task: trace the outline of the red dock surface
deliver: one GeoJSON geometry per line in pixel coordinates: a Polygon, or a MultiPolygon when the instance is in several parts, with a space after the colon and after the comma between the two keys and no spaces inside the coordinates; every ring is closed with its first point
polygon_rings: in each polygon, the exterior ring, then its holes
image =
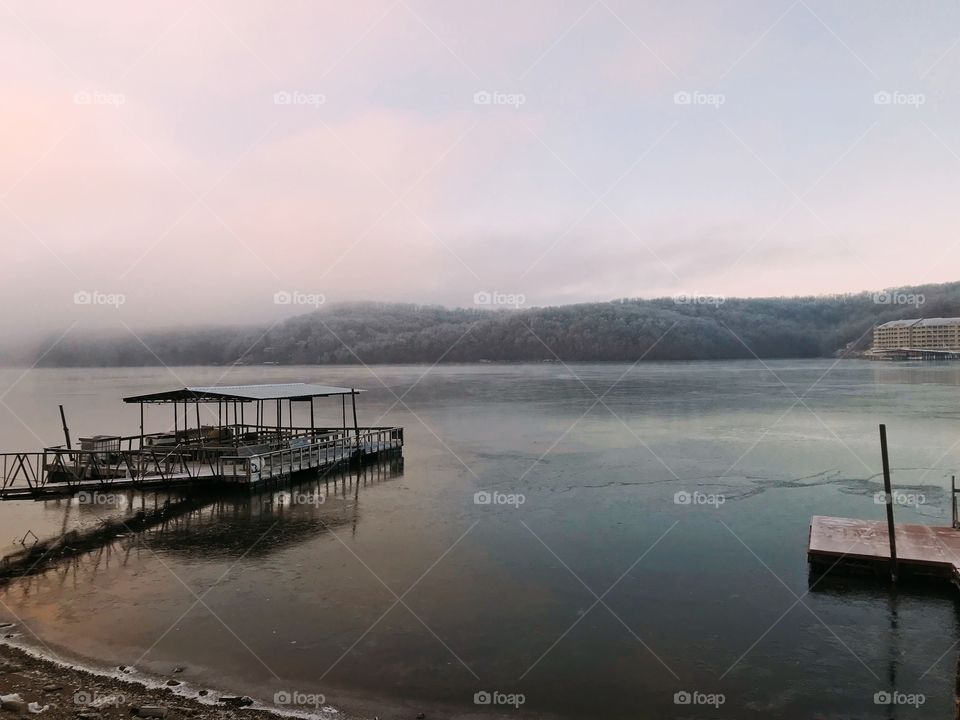
{"type": "MultiPolygon", "coordinates": [[[[808,559],[830,562],[842,559],[884,561],[890,558],[887,525],[885,521],[872,521],[823,516],[814,516],[811,521],[808,550],[808,559]]],[[[951,527],[896,524],[895,529],[897,556],[899,565],[925,566],[930,569],[936,569],[960,579],[960,530],[951,527]]]]}

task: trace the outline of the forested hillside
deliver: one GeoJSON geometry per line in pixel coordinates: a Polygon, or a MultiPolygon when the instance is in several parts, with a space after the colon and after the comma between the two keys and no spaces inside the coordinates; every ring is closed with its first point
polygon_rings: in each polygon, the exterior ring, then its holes
{"type": "Polygon", "coordinates": [[[867,348],[875,324],[899,317],[960,316],[960,283],[898,289],[899,294],[922,296],[921,306],[885,301],[871,293],[836,296],[722,300],[705,298],[684,302],[671,298],[648,300],[626,299],[611,302],[513,310],[447,309],[442,307],[399,304],[362,303],[331,306],[290,319],[275,326],[188,329],[142,333],[143,343],[129,334],[106,337],[69,335],[39,360],[42,366],[114,366],[258,363],[296,364],[444,362],[565,360],[632,361],[645,354],[645,360],[745,359],[756,355],[763,358],[832,356],[842,351],[867,348]]]}

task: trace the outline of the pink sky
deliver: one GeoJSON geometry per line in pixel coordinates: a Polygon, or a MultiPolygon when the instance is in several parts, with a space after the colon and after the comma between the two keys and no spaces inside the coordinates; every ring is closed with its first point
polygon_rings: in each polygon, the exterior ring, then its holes
{"type": "Polygon", "coordinates": [[[0,9],[0,143],[1,329],[7,336],[70,324],[147,326],[269,320],[305,309],[274,304],[277,291],[312,293],[330,301],[376,299],[468,306],[478,290],[522,293],[534,305],[695,292],[748,296],[841,292],[958,279],[955,200],[960,184],[960,111],[954,78],[960,67],[956,4],[705,2],[305,2],[285,4],[203,1],[198,3],[10,2],[0,9]],[[123,297],[122,306],[75,304],[78,291],[123,297]],[[495,92],[492,105],[475,104],[476,92],[495,92]],[[704,99],[678,105],[677,92],[704,99]]]}

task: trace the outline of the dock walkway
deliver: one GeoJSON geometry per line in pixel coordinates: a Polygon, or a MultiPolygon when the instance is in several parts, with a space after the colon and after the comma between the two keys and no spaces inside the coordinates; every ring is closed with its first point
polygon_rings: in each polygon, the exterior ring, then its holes
{"type": "Polygon", "coordinates": [[[37,499],[72,495],[86,491],[109,491],[130,488],[172,488],[188,485],[211,486],[216,484],[255,487],[266,482],[285,479],[302,472],[324,472],[349,462],[366,462],[403,449],[403,428],[365,428],[356,433],[342,433],[331,437],[303,438],[295,446],[268,448],[250,455],[240,455],[232,448],[226,453],[194,448],[159,448],[103,453],[52,448],[40,453],[20,453],[0,454],[0,500],[37,499]]]}
{"type": "MultiPolygon", "coordinates": [[[[890,555],[887,525],[885,521],[875,521],[823,516],[814,516],[811,521],[808,548],[808,560],[813,564],[830,568],[836,565],[859,568],[866,571],[875,570],[882,573],[888,572],[890,555]]],[[[896,524],[895,532],[898,566],[901,572],[946,577],[960,585],[960,530],[947,526],[934,526],[907,524],[896,524]]]]}

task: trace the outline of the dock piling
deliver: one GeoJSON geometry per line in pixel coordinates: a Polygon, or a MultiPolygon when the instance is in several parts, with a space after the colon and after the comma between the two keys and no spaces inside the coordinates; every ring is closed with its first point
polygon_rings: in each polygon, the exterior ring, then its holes
{"type": "Polygon", "coordinates": [[[951,507],[952,527],[957,529],[957,519],[956,490],[955,474],[951,478],[951,507]]]}
{"type": "Polygon", "coordinates": [[[890,553],[890,564],[891,582],[897,583],[897,566],[896,539],[893,512],[893,500],[889,462],[886,429],[885,423],[879,426],[884,483],[886,511],[890,553]]]}
{"type": "Polygon", "coordinates": [[[64,406],[59,404],[59,409],[65,440],[67,450],[72,450],[70,435],[65,416],[64,406]]]}

